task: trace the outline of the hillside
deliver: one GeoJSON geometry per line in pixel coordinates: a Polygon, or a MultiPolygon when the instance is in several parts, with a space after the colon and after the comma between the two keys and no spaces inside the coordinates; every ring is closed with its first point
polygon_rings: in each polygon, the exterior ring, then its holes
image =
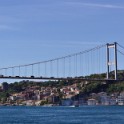
{"type": "MultiPolygon", "coordinates": [[[[87,97],[92,93],[107,92],[105,93],[110,94],[114,93],[118,94],[124,91],[124,81],[122,82],[107,82],[109,83],[103,82],[99,82],[89,81],[91,82],[83,81],[77,81],[79,80],[71,81],[73,80],[67,81],[55,81],[37,82],[29,81],[28,80],[26,81],[16,82],[9,84],[8,85],[5,81],[3,84],[4,87],[1,87],[0,94],[0,101],[5,102],[9,99],[8,98],[14,94],[19,93],[26,92],[32,89],[35,90],[32,92],[39,90],[39,92],[42,88],[47,89],[47,88],[56,89],[56,93],[59,97],[61,101],[63,99],[65,94],[62,92],[60,92],[60,88],[61,89],[65,87],[73,86],[75,83],[76,85],[75,89],[76,88],[78,89],[79,93],[73,93],[72,95],[72,99],[78,99],[78,96],[87,97]]],[[[105,78],[105,74],[97,75],[99,74],[94,74],[85,77],[92,78],[105,78]]],[[[120,71],[118,71],[118,75],[119,79],[123,79],[124,75],[124,71],[122,70],[120,71]]],[[[111,72],[110,76],[113,77],[113,72],[111,72]]],[[[66,99],[66,96],[65,97],[66,99]]]]}

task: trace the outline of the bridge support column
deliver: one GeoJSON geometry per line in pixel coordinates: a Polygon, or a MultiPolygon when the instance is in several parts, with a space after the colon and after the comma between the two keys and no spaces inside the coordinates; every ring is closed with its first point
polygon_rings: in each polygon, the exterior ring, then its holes
{"type": "Polygon", "coordinates": [[[110,66],[114,65],[114,68],[115,80],[117,80],[117,43],[115,42],[113,44],[109,44],[105,45],[108,47],[106,47],[107,49],[106,53],[107,55],[107,73],[106,78],[108,79],[111,77],[109,76],[110,70],[110,66]],[[110,49],[113,48],[114,48],[114,60],[112,60],[114,61],[110,60],[110,49]]]}

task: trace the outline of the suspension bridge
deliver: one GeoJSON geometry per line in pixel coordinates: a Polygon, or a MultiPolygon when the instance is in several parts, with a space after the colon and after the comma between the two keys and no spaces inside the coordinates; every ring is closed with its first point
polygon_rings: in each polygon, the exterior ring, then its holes
{"type": "Polygon", "coordinates": [[[30,79],[49,80],[75,80],[94,81],[123,81],[124,79],[119,79],[118,76],[118,69],[123,71],[124,47],[116,42],[112,43],[109,43],[97,46],[93,48],[76,53],[61,57],[45,61],[41,61],[39,62],[22,65],[0,68],[0,78],[3,79],[30,79]],[[104,76],[103,77],[98,77],[98,75],[101,76],[99,75],[104,74],[104,76]],[[114,76],[110,76],[111,74],[112,72],[114,76]],[[91,75],[97,75],[97,77],[93,76],[91,75]]]}

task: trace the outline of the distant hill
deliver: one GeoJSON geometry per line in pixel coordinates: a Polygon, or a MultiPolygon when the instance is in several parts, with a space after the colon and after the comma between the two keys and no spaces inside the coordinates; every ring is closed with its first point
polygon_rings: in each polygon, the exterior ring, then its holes
{"type": "MultiPolygon", "coordinates": [[[[55,87],[59,89],[63,87],[63,86],[67,86],[71,85],[75,83],[79,84],[77,85],[80,90],[80,94],[85,95],[90,95],[88,94],[92,93],[107,92],[108,94],[115,93],[113,92],[119,93],[123,91],[124,91],[124,81],[120,82],[107,82],[109,83],[103,82],[98,82],[92,81],[88,82],[75,80],[76,81],[69,80],[71,81],[54,81],[38,82],[31,81],[25,80],[27,81],[23,80],[25,81],[10,83],[12,84],[8,84],[8,89],[5,91],[1,90],[0,93],[0,99],[5,99],[11,95],[9,94],[18,93],[26,90],[27,87],[31,87],[35,86],[42,87],[55,87]]],[[[86,78],[104,78],[102,79],[106,78],[106,74],[104,73],[100,74],[92,74],[89,76],[83,77],[86,78]]],[[[118,78],[120,79],[124,79],[124,70],[119,70],[118,73],[118,78]]],[[[110,78],[114,79],[114,71],[113,71],[111,72],[110,73],[110,78]]]]}

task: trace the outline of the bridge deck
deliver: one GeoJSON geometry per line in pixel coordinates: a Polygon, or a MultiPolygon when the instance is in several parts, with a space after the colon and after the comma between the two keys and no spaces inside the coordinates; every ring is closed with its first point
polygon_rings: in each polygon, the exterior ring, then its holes
{"type": "Polygon", "coordinates": [[[53,77],[36,77],[32,76],[28,77],[23,76],[25,77],[15,76],[0,76],[0,79],[31,79],[36,80],[34,79],[39,80],[74,80],[87,81],[106,81],[104,82],[111,81],[115,81],[113,82],[117,81],[115,82],[120,81],[124,81],[124,79],[116,79],[118,80],[112,79],[98,79],[94,78],[96,79],[90,78],[77,78],[73,77],[75,78],[71,77],[63,78],[64,77],[59,78],[53,77]]]}

